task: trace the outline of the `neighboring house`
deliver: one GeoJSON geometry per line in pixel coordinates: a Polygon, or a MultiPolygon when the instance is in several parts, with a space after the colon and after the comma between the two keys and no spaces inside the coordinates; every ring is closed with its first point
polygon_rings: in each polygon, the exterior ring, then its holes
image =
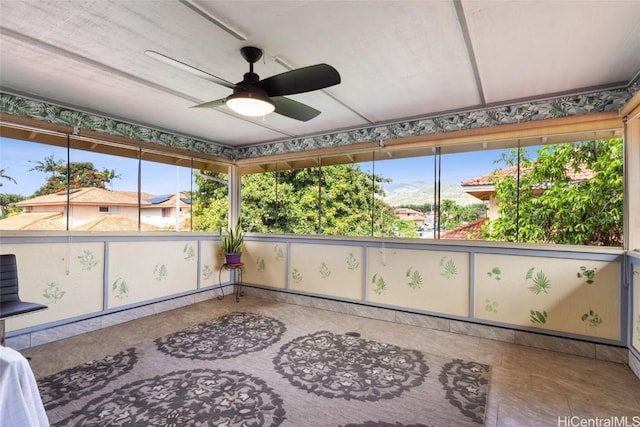
{"type": "Polygon", "coordinates": [[[175,228],[176,224],[176,218],[181,223],[190,217],[192,200],[181,193],[177,201],[174,193],[165,195],[149,197],[144,199],[144,204],[141,205],[141,222],[155,225],[164,228],[175,228]]]}
{"type": "MultiPolygon", "coordinates": [[[[511,176],[516,180],[518,171],[517,166],[512,166],[507,168],[498,170],[460,183],[465,192],[485,202],[487,206],[487,215],[489,220],[494,220],[499,217],[498,204],[494,182],[507,176],[511,176]]],[[[579,182],[588,180],[594,177],[595,173],[590,170],[586,170],[575,172],[571,169],[567,167],[567,176],[574,182],[579,182]]],[[[521,174],[525,173],[531,168],[521,168],[521,174]]],[[[540,193],[544,191],[544,185],[537,189],[540,193]]]]}
{"type": "Polygon", "coordinates": [[[394,213],[397,219],[407,221],[413,221],[417,228],[424,227],[426,218],[423,213],[412,209],[406,208],[395,208],[394,213]]]}
{"type": "MultiPolygon", "coordinates": [[[[66,230],[67,198],[69,202],[69,229],[109,231],[126,230],[137,230],[139,201],[137,192],[123,191],[112,191],[94,187],[69,190],[37,197],[16,203],[22,210],[21,214],[0,220],[0,229],[9,230],[66,230]]],[[[142,192],[140,203],[141,229],[148,230],[175,229],[176,221],[183,223],[189,218],[191,210],[191,200],[181,194],[176,204],[176,195],[156,196],[142,192]]]]}

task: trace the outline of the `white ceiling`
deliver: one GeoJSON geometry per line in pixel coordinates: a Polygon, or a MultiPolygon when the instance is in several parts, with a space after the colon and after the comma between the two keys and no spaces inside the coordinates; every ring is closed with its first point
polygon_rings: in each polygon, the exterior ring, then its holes
{"type": "Polygon", "coordinates": [[[242,146],[354,128],[453,111],[477,109],[489,105],[628,84],[640,72],[640,1],[223,1],[181,0],[137,1],[0,0],[0,84],[3,91],[36,98],[228,146],[242,146]],[[294,68],[328,62],[341,73],[342,83],[322,91],[290,96],[323,112],[306,123],[273,114],[255,120],[237,116],[224,106],[216,109],[193,109],[188,107],[230,95],[230,90],[144,55],[145,50],[154,50],[232,82],[240,81],[249,67],[238,51],[245,45],[264,49],[264,59],[255,64],[255,71],[262,79],[288,70],[282,62],[294,68]],[[216,18],[246,38],[241,40],[213,22],[216,18]]]}

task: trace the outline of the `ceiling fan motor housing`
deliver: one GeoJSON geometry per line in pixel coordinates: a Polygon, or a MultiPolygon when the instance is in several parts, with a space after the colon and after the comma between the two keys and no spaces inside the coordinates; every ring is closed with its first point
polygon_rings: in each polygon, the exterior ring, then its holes
{"type": "Polygon", "coordinates": [[[244,59],[251,64],[255,63],[256,62],[262,57],[263,53],[261,49],[254,47],[250,46],[246,46],[246,47],[241,48],[241,54],[244,59]]]}

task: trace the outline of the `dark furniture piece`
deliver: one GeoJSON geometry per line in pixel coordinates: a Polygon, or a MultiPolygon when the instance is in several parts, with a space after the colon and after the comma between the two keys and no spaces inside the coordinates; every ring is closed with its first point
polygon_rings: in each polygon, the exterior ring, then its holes
{"type": "Polygon", "coordinates": [[[244,263],[241,262],[237,263],[226,263],[221,266],[219,273],[219,280],[220,284],[219,287],[222,293],[217,299],[224,299],[224,292],[221,281],[221,273],[223,268],[235,272],[237,281],[236,280],[234,284],[235,288],[235,294],[236,302],[239,302],[240,296],[244,296],[244,292],[242,290],[243,271],[244,263]]]}
{"type": "Polygon", "coordinates": [[[47,306],[37,303],[22,301],[19,296],[18,271],[16,257],[14,254],[2,254],[0,257],[0,345],[4,346],[5,336],[4,319],[10,317],[42,310],[47,308],[47,306]]]}

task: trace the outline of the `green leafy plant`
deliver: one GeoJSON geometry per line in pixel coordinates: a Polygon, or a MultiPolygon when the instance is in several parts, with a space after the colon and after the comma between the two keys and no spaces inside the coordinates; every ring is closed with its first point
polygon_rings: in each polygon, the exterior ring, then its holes
{"type": "Polygon", "coordinates": [[[583,278],[583,277],[587,279],[586,282],[588,284],[593,284],[594,282],[595,272],[596,268],[590,269],[588,269],[584,266],[580,266],[579,269],[580,270],[577,274],[577,278],[583,278]]]}
{"type": "Polygon", "coordinates": [[[441,273],[441,276],[445,277],[446,279],[450,279],[454,277],[457,273],[457,268],[455,262],[450,258],[443,257],[440,261],[440,265],[443,269],[441,273]]]}
{"type": "Polygon", "coordinates": [[[371,282],[374,286],[373,292],[379,295],[380,295],[387,289],[387,285],[384,279],[376,273],[372,278],[372,282],[371,282]]]}
{"type": "Polygon", "coordinates": [[[543,312],[531,310],[530,313],[530,321],[533,323],[545,324],[548,317],[548,313],[545,311],[541,311],[543,312]]]}
{"type": "Polygon", "coordinates": [[[240,226],[239,220],[235,227],[227,229],[227,233],[222,237],[222,247],[225,254],[238,254],[242,253],[245,235],[240,226]]]}
{"type": "Polygon", "coordinates": [[[492,301],[488,299],[486,299],[485,302],[485,308],[484,306],[485,311],[495,313],[497,314],[498,313],[497,309],[498,305],[498,302],[496,301],[492,301]]]}
{"type": "Polygon", "coordinates": [[[501,280],[501,269],[497,267],[493,267],[491,271],[487,272],[488,277],[492,277],[496,280],[501,280]]]}
{"type": "Polygon", "coordinates": [[[128,297],[129,291],[129,287],[127,283],[124,279],[120,278],[118,278],[113,282],[112,286],[112,290],[114,293],[114,297],[118,299],[122,299],[128,297]]]}
{"type": "Polygon", "coordinates": [[[83,254],[77,257],[79,260],[83,270],[89,271],[98,264],[98,260],[91,251],[87,250],[83,250],[83,254]]]}
{"type": "Polygon", "coordinates": [[[526,280],[533,279],[533,285],[528,287],[531,292],[537,295],[542,292],[547,293],[550,288],[550,282],[542,270],[538,271],[533,277],[533,268],[528,271],[526,276],[526,280]]]}
{"type": "Polygon", "coordinates": [[[160,281],[165,280],[168,274],[166,266],[163,264],[157,264],[155,265],[153,273],[156,281],[160,281]]]}
{"type": "Polygon", "coordinates": [[[67,292],[61,289],[59,284],[55,282],[50,282],[45,289],[43,296],[51,303],[55,303],[61,299],[67,292]]]}
{"type": "Polygon", "coordinates": [[[349,253],[349,254],[346,259],[347,267],[350,270],[355,270],[359,265],[359,263],[353,253],[349,253]]]}
{"type": "Polygon", "coordinates": [[[485,225],[483,229],[484,237],[489,240],[607,246],[622,246],[624,200],[623,171],[624,158],[623,139],[618,138],[606,140],[594,140],[571,144],[544,144],[534,154],[524,149],[512,149],[499,160],[506,167],[521,167],[518,179],[512,174],[496,173],[493,179],[497,202],[498,217],[485,225]],[[588,170],[594,172],[592,179],[575,180],[575,172],[588,170]]]}
{"type": "Polygon", "coordinates": [[[292,280],[293,278],[294,282],[299,283],[303,280],[302,276],[300,272],[297,268],[294,268],[292,271],[292,280]]]}
{"type": "Polygon", "coordinates": [[[284,252],[281,246],[276,244],[274,247],[273,251],[275,255],[276,260],[278,260],[279,261],[284,259],[284,252]]]}
{"type": "Polygon", "coordinates": [[[408,286],[414,289],[420,288],[422,283],[422,278],[420,272],[417,270],[413,270],[413,267],[411,267],[407,270],[406,275],[406,277],[409,278],[408,286]]]}
{"type": "Polygon", "coordinates": [[[209,279],[213,274],[213,270],[209,265],[205,265],[202,269],[203,280],[204,279],[209,279]]]}
{"type": "Polygon", "coordinates": [[[322,262],[319,269],[320,274],[323,279],[324,279],[328,278],[331,274],[331,271],[326,263],[327,262],[322,262]]]}
{"type": "Polygon", "coordinates": [[[184,259],[187,260],[193,260],[195,257],[195,252],[192,244],[189,243],[185,244],[185,245],[183,249],[184,259]]]}
{"type": "Polygon", "coordinates": [[[592,310],[589,310],[589,312],[585,313],[581,316],[581,320],[584,322],[588,322],[589,326],[594,327],[595,327],[602,323],[602,318],[598,317],[600,316],[592,310]]]}

